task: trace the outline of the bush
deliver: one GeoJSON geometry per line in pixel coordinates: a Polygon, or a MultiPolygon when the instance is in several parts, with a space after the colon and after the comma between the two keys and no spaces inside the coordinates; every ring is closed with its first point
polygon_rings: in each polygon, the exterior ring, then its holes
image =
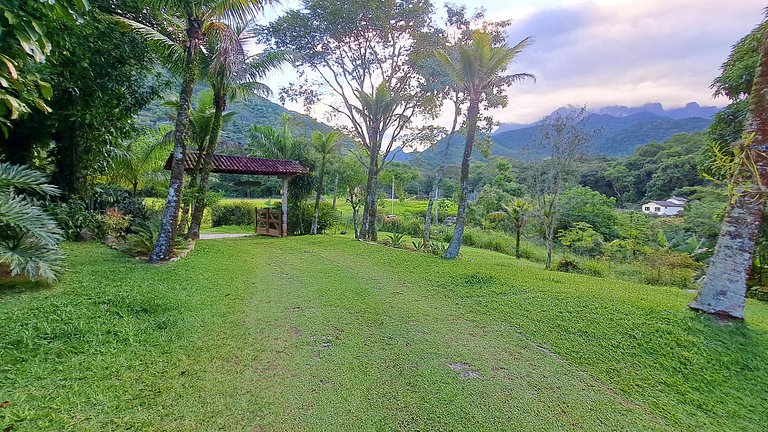
{"type": "Polygon", "coordinates": [[[220,201],[211,207],[211,226],[215,227],[227,225],[255,225],[255,210],[257,206],[255,202],[243,200],[244,201],[220,201]]]}
{"type": "Polygon", "coordinates": [[[581,273],[585,275],[596,277],[604,278],[610,276],[610,270],[609,263],[603,260],[589,259],[582,262],[581,267],[581,273]]]}
{"type": "MultiPolygon", "coordinates": [[[[314,204],[301,203],[301,204],[290,206],[288,212],[288,230],[290,235],[305,235],[310,233],[312,221],[314,216],[314,204]]],[[[336,212],[329,203],[324,202],[320,202],[318,216],[318,226],[317,231],[319,235],[324,232],[336,222],[336,212]]],[[[277,201],[274,205],[278,210],[282,204],[277,201]]]]}
{"type": "Polygon", "coordinates": [[[97,212],[104,212],[112,208],[116,209],[122,214],[133,219],[147,219],[148,215],[143,198],[135,197],[126,190],[118,187],[106,186],[94,190],[90,199],[91,204],[90,209],[97,212]]]}
{"type": "Polygon", "coordinates": [[[88,210],[86,203],[80,200],[74,199],[68,202],[60,203],[55,203],[48,206],[48,211],[62,228],[64,233],[64,239],[71,241],[76,241],[81,240],[80,232],[86,231],[92,235],[94,239],[102,239],[106,234],[106,226],[105,219],[100,212],[88,210]]]}
{"type": "Polygon", "coordinates": [[[132,217],[124,214],[116,208],[110,208],[105,211],[104,217],[105,231],[107,236],[116,238],[123,237],[125,234],[126,230],[131,224],[132,217]]]}
{"type": "Polygon", "coordinates": [[[575,258],[571,257],[563,257],[557,262],[555,264],[554,268],[556,271],[570,273],[581,273],[582,269],[578,262],[575,258]]]}
{"type": "Polygon", "coordinates": [[[383,220],[379,229],[379,230],[387,232],[406,234],[413,237],[421,237],[424,232],[424,224],[423,220],[415,217],[397,217],[395,218],[388,218],[383,220]]]}

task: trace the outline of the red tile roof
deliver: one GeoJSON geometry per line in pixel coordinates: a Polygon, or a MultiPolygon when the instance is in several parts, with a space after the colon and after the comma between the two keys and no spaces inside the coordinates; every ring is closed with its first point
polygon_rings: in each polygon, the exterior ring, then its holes
{"type": "MultiPolygon", "coordinates": [[[[213,173],[256,175],[274,176],[308,174],[309,170],[296,161],[271,159],[253,157],[222,155],[213,155],[213,173]]],[[[199,155],[197,152],[187,152],[185,159],[185,171],[191,171],[196,165],[199,155]]],[[[165,164],[165,169],[169,171],[171,167],[172,153],[168,158],[165,164]]]]}

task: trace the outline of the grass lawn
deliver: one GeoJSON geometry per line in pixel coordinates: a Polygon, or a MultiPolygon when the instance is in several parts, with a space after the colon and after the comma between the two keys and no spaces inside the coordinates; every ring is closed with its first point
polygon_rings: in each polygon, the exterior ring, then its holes
{"type": "Polygon", "coordinates": [[[225,225],[223,226],[202,228],[200,233],[215,234],[254,234],[254,225],[225,225]]]}
{"type": "Polygon", "coordinates": [[[362,243],[342,237],[318,236],[286,239],[256,237],[201,242],[186,259],[161,267],[149,266],[97,244],[68,244],[68,271],[57,288],[39,289],[7,283],[0,288],[0,403],[0,430],[12,424],[12,431],[113,430],[214,430],[237,431],[310,430],[712,430],[765,430],[768,417],[768,305],[749,301],[746,324],[721,324],[685,309],[692,293],[541,270],[540,265],[488,251],[465,249],[461,260],[450,262],[431,256],[362,243]]]}

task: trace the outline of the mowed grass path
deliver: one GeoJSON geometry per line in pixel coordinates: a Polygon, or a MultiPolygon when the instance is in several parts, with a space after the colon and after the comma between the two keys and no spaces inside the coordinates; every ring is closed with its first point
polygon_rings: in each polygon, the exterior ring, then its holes
{"type": "Polygon", "coordinates": [[[342,237],[321,236],[283,239],[251,238],[199,242],[196,250],[183,261],[161,267],[149,266],[95,244],[68,245],[70,271],[55,289],[0,288],[0,402],[10,402],[0,410],[0,430],[12,424],[12,431],[107,430],[221,430],[229,431],[338,430],[766,430],[768,412],[768,306],[750,301],[745,324],[720,324],[685,309],[692,293],[545,271],[537,265],[492,252],[466,249],[460,261],[448,262],[435,257],[361,243],[342,237]]]}

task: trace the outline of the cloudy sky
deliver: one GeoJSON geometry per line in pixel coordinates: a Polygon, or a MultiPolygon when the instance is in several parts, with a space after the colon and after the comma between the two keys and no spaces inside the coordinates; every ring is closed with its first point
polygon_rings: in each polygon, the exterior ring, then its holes
{"type": "MultiPolygon", "coordinates": [[[[724,105],[728,101],[712,98],[709,86],[733,45],[759,23],[766,5],[763,0],[512,0],[503,1],[455,0],[450,3],[466,4],[470,9],[483,5],[491,19],[512,19],[513,23],[509,30],[509,41],[512,45],[527,36],[533,36],[535,41],[510,68],[510,72],[528,72],[536,75],[538,82],[520,85],[509,90],[510,102],[508,107],[492,113],[501,122],[530,123],[561,106],[573,104],[597,108],[609,105],[639,105],[649,102],[661,102],[667,107],[679,107],[693,101],[706,105],[724,105]]],[[[281,75],[272,77],[269,83],[274,90],[290,81],[292,73],[287,69],[281,75]]],[[[297,0],[283,2],[283,8],[299,6],[297,0]]],[[[278,9],[269,12],[268,17],[281,13],[278,9]]]]}

